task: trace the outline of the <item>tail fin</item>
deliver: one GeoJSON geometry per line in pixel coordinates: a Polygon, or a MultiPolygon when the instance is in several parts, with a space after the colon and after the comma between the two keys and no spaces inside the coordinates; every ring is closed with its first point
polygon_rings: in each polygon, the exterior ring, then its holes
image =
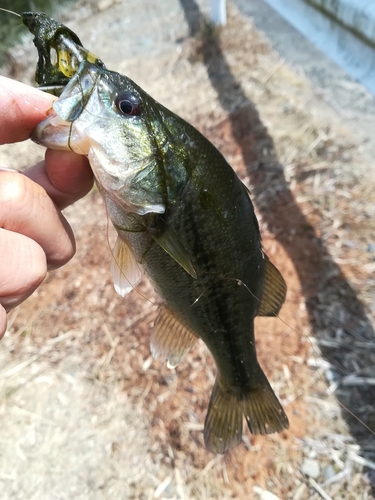
{"type": "Polygon", "coordinates": [[[225,453],[239,444],[242,438],[242,431],[243,417],[241,404],[237,397],[224,388],[220,382],[219,376],[215,382],[212,392],[204,425],[204,437],[206,448],[213,453],[225,453]]]}
{"type": "Polygon", "coordinates": [[[269,434],[278,432],[289,427],[289,421],[267,378],[259,366],[258,383],[257,387],[251,390],[242,401],[242,410],[246,420],[250,432],[254,434],[269,434]]]}
{"type": "Polygon", "coordinates": [[[213,389],[205,421],[204,434],[205,444],[208,450],[214,453],[225,453],[239,444],[242,438],[242,432],[243,414],[250,430],[254,434],[270,434],[289,427],[288,419],[280,403],[274,393],[266,377],[259,367],[260,372],[257,387],[240,397],[223,384],[218,376],[213,389]]]}

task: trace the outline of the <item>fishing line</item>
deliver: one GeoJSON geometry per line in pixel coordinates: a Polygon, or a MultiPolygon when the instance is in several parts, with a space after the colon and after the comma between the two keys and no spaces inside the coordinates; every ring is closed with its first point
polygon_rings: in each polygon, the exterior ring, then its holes
{"type": "MultiPolygon", "coordinates": [[[[28,105],[33,109],[39,112],[47,113],[46,114],[47,117],[49,113],[53,108],[52,107],[52,106],[45,111],[32,104],[32,103],[25,99],[24,98],[23,102],[28,105]]],[[[35,88],[37,87],[32,87],[35,88]]]]}
{"type": "MultiPolygon", "coordinates": [[[[222,277],[224,278],[220,278],[219,281],[226,280],[228,280],[237,282],[238,285],[244,286],[246,290],[250,293],[253,298],[255,298],[261,305],[261,299],[257,297],[241,279],[236,278],[222,277]]],[[[279,317],[275,310],[273,313],[275,315],[271,317],[279,317]]]]}
{"type": "Polygon", "coordinates": [[[0,7],[0,10],[5,12],[10,13],[16,16],[21,18],[21,15],[13,11],[3,8],[0,7]]]}

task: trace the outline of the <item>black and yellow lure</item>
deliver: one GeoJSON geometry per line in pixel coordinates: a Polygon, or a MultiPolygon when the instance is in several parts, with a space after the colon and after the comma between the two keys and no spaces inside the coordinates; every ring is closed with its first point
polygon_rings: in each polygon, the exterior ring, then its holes
{"type": "Polygon", "coordinates": [[[79,38],[74,32],[64,25],[50,18],[43,13],[37,12],[25,12],[20,15],[22,21],[34,36],[33,42],[37,49],[38,53],[38,60],[35,77],[36,83],[46,91],[59,96],[70,79],[76,73],[81,62],[85,60],[103,67],[105,66],[99,58],[84,48],[79,38]],[[54,61],[52,56],[54,49],[56,56],[54,61]]]}
{"type": "Polygon", "coordinates": [[[33,42],[38,52],[38,59],[35,76],[36,83],[45,91],[57,96],[60,96],[64,88],[77,71],[82,61],[88,61],[104,68],[103,62],[96,56],[84,48],[79,38],[74,32],[64,25],[49,17],[44,12],[24,12],[20,14],[4,9],[0,9],[20,17],[22,22],[34,36],[33,42]]]}

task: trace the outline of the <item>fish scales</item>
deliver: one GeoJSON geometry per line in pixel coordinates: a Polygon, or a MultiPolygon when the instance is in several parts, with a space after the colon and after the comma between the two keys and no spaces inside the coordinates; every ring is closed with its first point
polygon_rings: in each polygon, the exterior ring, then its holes
{"type": "MultiPolygon", "coordinates": [[[[255,349],[249,351],[249,359],[238,361],[250,339],[254,345],[253,331],[248,337],[248,330],[259,307],[263,287],[264,265],[260,244],[260,236],[254,213],[253,206],[243,185],[220,153],[209,143],[204,140],[206,147],[202,155],[192,152],[192,157],[197,156],[198,162],[190,165],[191,179],[183,195],[183,201],[162,218],[180,241],[191,258],[193,266],[197,273],[197,280],[192,277],[151,238],[147,234],[131,231],[131,234],[123,233],[124,238],[131,242],[139,261],[147,272],[159,294],[173,312],[178,313],[184,324],[193,329],[206,344],[214,356],[221,373],[230,381],[237,381],[244,387],[249,387],[249,379],[256,371],[255,349]],[[224,348],[229,358],[214,354],[224,348]],[[233,227],[240,233],[237,237],[233,238],[233,227]],[[207,161],[212,165],[210,169],[204,168],[207,161]]],[[[189,143],[197,147],[203,137],[195,130],[191,130],[189,143]]],[[[173,165],[181,163],[172,156],[168,159],[173,165]]],[[[121,227],[121,221],[116,221],[116,227],[121,227]]],[[[189,125],[182,123],[185,130],[189,125]]],[[[124,219],[124,213],[119,217],[124,219]]]]}
{"type": "Polygon", "coordinates": [[[38,78],[45,83],[49,73],[55,79],[61,73],[62,93],[53,106],[54,110],[37,128],[33,135],[35,141],[50,148],[73,151],[87,156],[118,236],[114,251],[112,270],[116,290],[124,296],[139,282],[143,268],[161,297],[162,303],[151,338],[151,350],[155,356],[161,355],[172,366],[176,366],[199,337],[212,353],[218,372],[207,411],[204,434],[206,447],[212,452],[223,453],[240,443],[242,436],[242,421],[244,415],[251,432],[265,434],[280,431],[288,426],[288,420],[257,360],[254,333],[255,315],[276,316],[284,301],[286,292],[284,279],[262,251],[259,227],[248,191],[222,155],[200,132],[157,102],[127,77],[108,70],[101,61],[83,48],[77,38],[57,23],[49,25],[48,39],[43,38],[43,25],[49,18],[33,12],[33,23],[27,15],[27,25],[33,33],[40,58],[53,45],[57,53],[57,69],[49,59],[43,66],[45,74],[38,78]],[[58,30],[59,35],[55,41],[51,28],[58,30]]]}

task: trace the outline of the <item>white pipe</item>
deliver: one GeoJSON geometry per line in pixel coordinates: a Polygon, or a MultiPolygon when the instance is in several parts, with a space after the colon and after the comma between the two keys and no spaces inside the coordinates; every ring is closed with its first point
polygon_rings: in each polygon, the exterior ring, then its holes
{"type": "Polygon", "coordinates": [[[227,21],[226,12],[226,0],[211,0],[211,20],[213,24],[221,26],[225,26],[227,21]]]}

